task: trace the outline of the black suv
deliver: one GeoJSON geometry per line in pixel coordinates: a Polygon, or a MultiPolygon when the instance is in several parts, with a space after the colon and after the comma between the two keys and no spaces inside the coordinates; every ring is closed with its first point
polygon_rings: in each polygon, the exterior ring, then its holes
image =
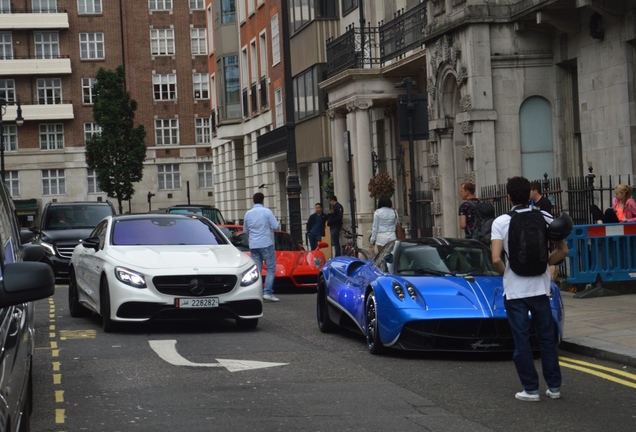
{"type": "Polygon", "coordinates": [[[104,217],[115,214],[115,209],[111,202],[90,202],[51,202],[46,205],[42,213],[39,226],[32,229],[35,235],[33,242],[42,246],[45,250],[43,261],[47,263],[53,268],[56,280],[67,283],[69,274],[69,262],[74,249],[80,242],[80,240],[89,236],[94,228],[104,217]]]}
{"type": "Polygon", "coordinates": [[[0,346],[1,360],[0,387],[1,391],[0,416],[0,431],[17,431],[26,432],[30,430],[30,418],[33,394],[32,387],[32,361],[35,347],[34,334],[34,310],[32,301],[48,297],[54,294],[54,277],[50,266],[39,262],[45,253],[41,247],[30,243],[22,244],[21,235],[12,200],[4,183],[0,181],[0,346]]]}
{"type": "Polygon", "coordinates": [[[184,204],[182,205],[176,205],[171,207],[167,209],[167,213],[188,214],[194,214],[205,217],[209,219],[217,225],[223,225],[228,223],[224,218],[221,213],[219,209],[209,205],[199,204],[184,204]]]}

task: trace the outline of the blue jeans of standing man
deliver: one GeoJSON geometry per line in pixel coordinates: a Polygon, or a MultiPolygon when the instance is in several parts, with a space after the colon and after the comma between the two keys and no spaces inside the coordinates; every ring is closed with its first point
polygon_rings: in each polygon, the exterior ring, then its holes
{"type": "Polygon", "coordinates": [[[340,256],[341,254],[340,237],[340,233],[341,227],[332,227],[331,229],[330,227],[330,232],[332,245],[335,249],[334,253],[334,257],[340,256]]]}
{"type": "Polygon", "coordinates": [[[309,233],[308,236],[310,244],[310,249],[313,250],[317,249],[318,245],[318,242],[321,241],[322,237],[320,234],[313,234],[309,233]]]}
{"type": "Polygon", "coordinates": [[[276,258],[274,245],[263,248],[250,249],[251,256],[256,265],[260,274],[262,275],[262,265],[265,261],[267,272],[263,289],[263,294],[273,294],[273,288],[275,276],[276,264],[276,258]]]}
{"type": "Polygon", "coordinates": [[[515,345],[513,357],[516,369],[524,390],[535,393],[539,388],[539,378],[534,362],[530,339],[531,325],[534,325],[536,335],[539,341],[543,376],[549,389],[556,391],[560,390],[562,379],[560,367],[558,361],[557,340],[557,334],[551,310],[549,297],[544,295],[525,298],[505,300],[505,306],[515,345]],[[530,311],[532,319],[527,315],[530,311]]]}

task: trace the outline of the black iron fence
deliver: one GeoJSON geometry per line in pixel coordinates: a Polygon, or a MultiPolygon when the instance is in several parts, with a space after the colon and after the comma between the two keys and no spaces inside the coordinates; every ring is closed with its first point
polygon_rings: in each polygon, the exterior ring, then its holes
{"type": "Polygon", "coordinates": [[[406,12],[402,9],[395,13],[395,18],[387,23],[381,23],[379,27],[380,49],[380,57],[383,64],[390,60],[397,58],[405,54],[409,51],[422,45],[424,40],[423,36],[425,28],[427,24],[426,7],[426,3],[423,2],[406,12]]]}
{"type": "MultiPolygon", "coordinates": [[[[508,197],[505,184],[500,184],[482,187],[481,192],[480,199],[490,202],[495,208],[495,212],[496,216],[509,212],[511,207],[508,197]]],[[[563,201],[563,191],[561,187],[561,183],[560,178],[547,179],[547,175],[542,179],[534,180],[542,184],[542,195],[546,196],[551,202],[553,207],[552,211],[553,215],[558,215],[564,210],[563,201]]]]}
{"type": "Polygon", "coordinates": [[[364,31],[351,25],[347,29],[344,34],[335,39],[332,37],[328,39],[326,43],[327,59],[327,76],[331,77],[342,71],[349,69],[359,69],[363,68],[367,65],[379,64],[380,62],[378,51],[378,27],[365,27],[364,31]]]}

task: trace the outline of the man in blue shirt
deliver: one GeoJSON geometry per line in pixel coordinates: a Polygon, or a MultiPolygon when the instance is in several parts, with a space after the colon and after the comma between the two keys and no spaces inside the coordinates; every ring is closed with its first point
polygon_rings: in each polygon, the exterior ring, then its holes
{"type": "Polygon", "coordinates": [[[323,214],[323,208],[321,203],[315,203],[315,213],[310,216],[307,222],[306,227],[309,239],[310,245],[310,249],[313,250],[317,249],[318,243],[325,235],[325,223],[327,219],[327,215],[323,214]]]}
{"type": "Polygon", "coordinates": [[[263,290],[263,299],[269,301],[276,302],[280,300],[274,295],[273,288],[276,266],[276,259],[273,235],[272,230],[279,230],[279,224],[271,210],[263,206],[264,195],[259,192],[253,195],[254,206],[251,210],[247,211],[244,218],[243,229],[249,240],[249,245],[251,256],[258,268],[260,274],[262,274],[262,266],[264,261],[268,271],[263,290]]]}
{"type": "Polygon", "coordinates": [[[337,201],[337,196],[331,196],[330,199],[331,210],[329,212],[327,225],[328,224],[330,228],[331,239],[334,250],[334,257],[341,256],[340,236],[340,232],[342,227],[344,210],[342,205],[337,201]]]}

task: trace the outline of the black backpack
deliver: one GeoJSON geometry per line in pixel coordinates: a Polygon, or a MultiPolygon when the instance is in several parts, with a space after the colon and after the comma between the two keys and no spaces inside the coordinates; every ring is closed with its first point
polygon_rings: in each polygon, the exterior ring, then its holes
{"type": "Polygon", "coordinates": [[[511,217],[508,236],[508,258],[510,267],[515,274],[522,276],[537,276],[545,273],[548,265],[547,223],[542,212],[538,209],[533,208],[520,212],[514,210],[509,213],[511,217]]]}
{"type": "Polygon", "coordinates": [[[474,214],[474,225],[469,234],[468,238],[477,240],[490,247],[491,241],[491,230],[492,224],[495,218],[495,209],[493,205],[484,201],[479,201],[477,204],[472,201],[467,201],[473,206],[474,214]]]}

